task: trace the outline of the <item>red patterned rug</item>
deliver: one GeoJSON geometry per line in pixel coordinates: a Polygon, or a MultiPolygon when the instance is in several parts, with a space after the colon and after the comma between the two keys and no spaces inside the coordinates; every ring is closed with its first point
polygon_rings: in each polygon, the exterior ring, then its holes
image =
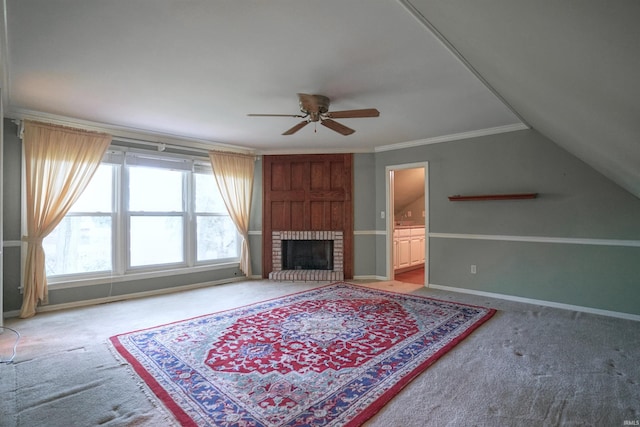
{"type": "Polygon", "coordinates": [[[183,426],[357,426],[372,416],[410,381],[494,314],[496,310],[379,290],[343,283],[337,283],[315,289],[255,304],[157,327],[110,337],[111,342],[183,426]]]}

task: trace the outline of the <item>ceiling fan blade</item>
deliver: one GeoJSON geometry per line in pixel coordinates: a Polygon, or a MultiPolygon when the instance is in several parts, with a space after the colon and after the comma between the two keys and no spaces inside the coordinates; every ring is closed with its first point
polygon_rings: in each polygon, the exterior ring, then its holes
{"type": "Polygon", "coordinates": [[[352,134],[356,131],[339,123],[333,120],[329,119],[325,119],[321,121],[321,124],[345,136],[352,134]]]}
{"type": "Polygon", "coordinates": [[[304,120],[291,128],[282,134],[283,135],[291,135],[295,133],[305,126],[310,122],[306,120],[304,120]]]}
{"type": "Polygon", "coordinates": [[[374,108],[369,109],[348,110],[340,111],[335,111],[327,113],[327,117],[332,118],[355,118],[374,117],[378,117],[380,114],[378,110],[374,108]]]}
{"type": "Polygon", "coordinates": [[[247,116],[256,117],[292,117],[303,118],[307,116],[305,116],[297,114],[298,115],[286,114],[247,114],[247,116]]]}

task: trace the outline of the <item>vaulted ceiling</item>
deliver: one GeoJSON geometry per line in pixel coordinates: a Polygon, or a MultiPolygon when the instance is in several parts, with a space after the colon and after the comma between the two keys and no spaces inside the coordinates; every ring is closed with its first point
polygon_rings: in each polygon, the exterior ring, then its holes
{"type": "Polygon", "coordinates": [[[599,0],[488,0],[482,1],[440,0],[364,0],[308,2],[277,0],[272,2],[195,0],[88,1],[84,0],[4,0],[4,26],[1,55],[4,116],[36,119],[109,131],[116,136],[206,147],[221,146],[264,153],[375,151],[532,127],[639,197],[640,191],[640,85],[636,76],[640,75],[640,2],[629,0],[606,2],[599,0]],[[301,120],[289,117],[247,117],[248,113],[300,114],[296,93],[318,93],[331,98],[330,111],[377,107],[381,117],[337,120],[357,132],[347,137],[314,123],[289,136],[280,135],[301,120]]]}

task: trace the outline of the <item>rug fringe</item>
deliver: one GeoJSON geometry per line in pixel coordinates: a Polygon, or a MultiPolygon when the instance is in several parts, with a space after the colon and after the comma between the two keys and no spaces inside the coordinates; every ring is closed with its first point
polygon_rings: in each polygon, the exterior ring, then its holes
{"type": "Polygon", "coordinates": [[[152,406],[160,412],[161,416],[166,423],[164,425],[168,427],[173,426],[177,427],[181,425],[147,385],[134,370],[133,368],[111,343],[108,339],[103,342],[107,347],[112,355],[121,366],[124,366],[129,376],[135,381],[137,386],[143,393],[152,406]]]}

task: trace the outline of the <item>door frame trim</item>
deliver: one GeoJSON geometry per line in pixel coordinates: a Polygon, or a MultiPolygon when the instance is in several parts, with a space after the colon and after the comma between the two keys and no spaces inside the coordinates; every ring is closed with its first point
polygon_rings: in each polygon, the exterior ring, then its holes
{"type": "Polygon", "coordinates": [[[430,221],[429,202],[429,161],[394,165],[387,165],[385,168],[385,174],[386,216],[386,274],[387,280],[394,280],[393,257],[393,220],[394,205],[393,200],[393,187],[391,181],[391,172],[397,170],[423,168],[425,172],[424,175],[424,181],[425,203],[424,207],[425,215],[425,252],[424,283],[425,288],[429,286],[429,272],[430,268],[429,255],[429,225],[430,221]]]}

